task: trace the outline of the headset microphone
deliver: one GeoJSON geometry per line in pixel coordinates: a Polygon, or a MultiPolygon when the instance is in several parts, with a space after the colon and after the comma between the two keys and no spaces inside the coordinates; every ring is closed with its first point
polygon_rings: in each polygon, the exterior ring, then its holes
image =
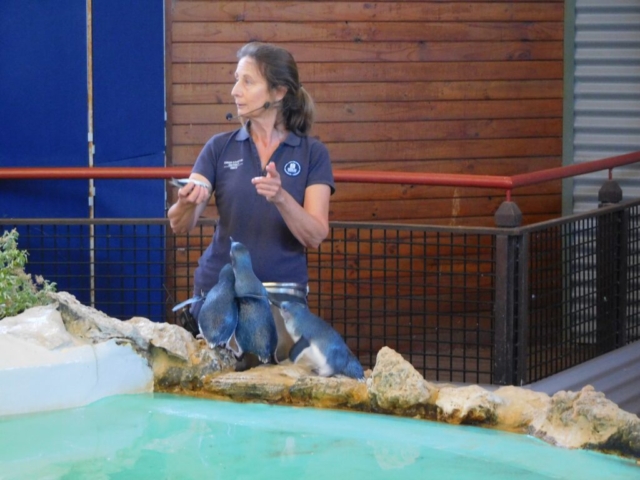
{"type": "Polygon", "coordinates": [[[236,119],[262,109],[267,109],[271,107],[272,103],[268,101],[267,101],[260,107],[250,111],[242,115],[236,115],[234,116],[231,112],[227,113],[225,117],[227,121],[232,121],[230,120],[236,119]]]}

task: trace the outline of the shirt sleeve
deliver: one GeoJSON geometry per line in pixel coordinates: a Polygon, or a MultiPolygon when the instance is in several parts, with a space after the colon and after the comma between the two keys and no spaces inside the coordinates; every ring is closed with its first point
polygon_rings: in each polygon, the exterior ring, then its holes
{"type": "Polygon", "coordinates": [[[314,140],[310,148],[311,156],[309,167],[309,174],[307,182],[307,186],[318,184],[325,184],[330,187],[332,196],[335,191],[335,185],[330,158],[328,150],[324,144],[318,140],[314,140]]]}

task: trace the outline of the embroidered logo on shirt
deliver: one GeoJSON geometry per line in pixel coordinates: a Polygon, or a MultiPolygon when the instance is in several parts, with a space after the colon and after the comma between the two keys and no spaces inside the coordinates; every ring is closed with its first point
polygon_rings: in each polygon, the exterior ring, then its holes
{"type": "Polygon", "coordinates": [[[301,171],[301,167],[299,163],[296,161],[289,161],[284,167],[284,171],[287,175],[291,176],[295,176],[299,175],[301,171]]]}
{"type": "Polygon", "coordinates": [[[241,158],[237,160],[230,160],[224,161],[224,168],[226,169],[235,170],[239,168],[243,163],[243,159],[241,158]]]}

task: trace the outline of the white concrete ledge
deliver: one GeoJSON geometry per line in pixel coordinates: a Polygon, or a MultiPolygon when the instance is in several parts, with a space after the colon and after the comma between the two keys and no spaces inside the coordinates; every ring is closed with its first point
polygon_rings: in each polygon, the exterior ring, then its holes
{"type": "Polygon", "coordinates": [[[60,315],[54,306],[32,308],[19,315],[0,321],[0,415],[10,415],[83,406],[110,395],[153,392],[153,373],[146,360],[127,345],[118,345],[114,339],[96,344],[83,343],[67,333],[60,315]]]}

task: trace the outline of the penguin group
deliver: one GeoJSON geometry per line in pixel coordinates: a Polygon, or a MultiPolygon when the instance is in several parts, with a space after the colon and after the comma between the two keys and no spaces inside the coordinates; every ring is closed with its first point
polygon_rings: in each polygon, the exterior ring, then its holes
{"type": "MultiPolygon", "coordinates": [[[[173,312],[196,302],[203,302],[196,319],[200,333],[207,342],[210,348],[223,347],[231,350],[238,361],[237,370],[244,369],[241,362],[246,354],[251,354],[264,364],[277,364],[276,351],[278,344],[278,335],[267,290],[254,273],[250,254],[245,245],[231,239],[230,260],[220,271],[218,283],[206,294],[195,296],[175,306],[173,312]]],[[[325,321],[311,313],[306,304],[286,301],[276,304],[282,315],[287,332],[295,342],[287,357],[294,363],[305,361],[316,374],[323,376],[344,375],[360,380],[364,379],[363,369],[340,335],[325,321]]]]}
{"type": "Polygon", "coordinates": [[[174,312],[196,302],[203,302],[196,319],[201,334],[211,348],[223,347],[232,351],[238,361],[247,353],[255,355],[261,363],[276,363],[275,352],[278,340],[274,320],[266,290],[253,271],[251,258],[247,248],[242,243],[231,241],[230,263],[225,264],[220,272],[218,283],[206,294],[195,296],[173,307],[174,312]]]}

